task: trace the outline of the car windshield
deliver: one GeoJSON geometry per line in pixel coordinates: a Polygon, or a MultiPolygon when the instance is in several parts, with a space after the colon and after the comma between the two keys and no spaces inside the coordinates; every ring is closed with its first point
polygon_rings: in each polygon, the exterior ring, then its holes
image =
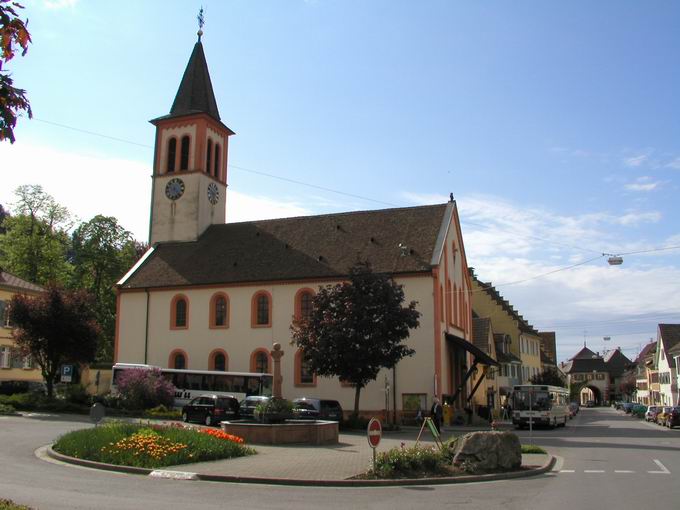
{"type": "Polygon", "coordinates": [[[531,393],[525,390],[519,390],[514,393],[514,409],[520,411],[525,410],[529,410],[529,404],[531,401],[531,410],[535,410],[539,411],[551,409],[552,405],[550,398],[549,393],[544,391],[535,391],[531,393]]]}
{"type": "Polygon", "coordinates": [[[311,404],[307,402],[297,402],[294,404],[296,408],[300,409],[311,410],[315,410],[314,406],[311,404]]]}

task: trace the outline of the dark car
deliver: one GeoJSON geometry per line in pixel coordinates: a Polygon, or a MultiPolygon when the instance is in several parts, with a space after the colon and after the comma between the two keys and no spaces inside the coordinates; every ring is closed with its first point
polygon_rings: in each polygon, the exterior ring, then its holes
{"type": "Polygon", "coordinates": [[[314,420],[319,419],[320,412],[312,403],[305,400],[296,399],[293,403],[293,415],[295,419],[306,420],[314,420]]]}
{"type": "Polygon", "coordinates": [[[680,426],[680,406],[676,406],[671,408],[666,417],[665,423],[666,427],[671,428],[675,426],[680,426]]]}
{"type": "Polygon", "coordinates": [[[631,413],[634,404],[629,402],[627,402],[622,405],[622,410],[627,414],[631,413]]]}
{"type": "Polygon", "coordinates": [[[255,408],[260,404],[268,401],[271,398],[267,396],[249,396],[240,402],[240,406],[239,413],[240,417],[246,419],[254,419],[254,414],[255,408]]]}
{"type": "Polygon", "coordinates": [[[235,419],[239,417],[239,402],[234,396],[220,396],[212,394],[207,395],[202,395],[193,399],[182,408],[182,421],[187,422],[192,421],[202,423],[209,426],[215,425],[222,421],[231,420],[235,419]]]}
{"type": "Polygon", "coordinates": [[[294,408],[303,402],[311,405],[319,412],[318,419],[322,420],[337,421],[342,421],[343,417],[343,411],[339,402],[335,400],[330,400],[314,398],[301,397],[293,400],[293,404],[294,408]]]}
{"type": "Polygon", "coordinates": [[[595,401],[593,400],[589,400],[585,402],[585,407],[595,407],[595,401]]]}

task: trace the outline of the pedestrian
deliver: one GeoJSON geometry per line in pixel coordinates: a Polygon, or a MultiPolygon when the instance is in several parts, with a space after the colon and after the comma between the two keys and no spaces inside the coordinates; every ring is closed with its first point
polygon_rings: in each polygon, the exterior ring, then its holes
{"type": "Polygon", "coordinates": [[[436,430],[440,433],[442,424],[443,416],[443,408],[437,397],[433,398],[433,403],[430,414],[435,426],[436,430]]]}

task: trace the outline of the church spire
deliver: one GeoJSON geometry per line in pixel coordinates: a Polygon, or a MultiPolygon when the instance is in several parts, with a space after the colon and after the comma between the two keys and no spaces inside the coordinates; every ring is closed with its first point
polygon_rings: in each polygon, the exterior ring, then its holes
{"type": "Polygon", "coordinates": [[[202,8],[198,16],[199,25],[198,38],[186,68],[173,104],[170,111],[170,115],[164,118],[170,118],[190,114],[205,113],[219,121],[220,117],[215,97],[201,40],[203,33],[202,29],[204,21],[202,8]]]}

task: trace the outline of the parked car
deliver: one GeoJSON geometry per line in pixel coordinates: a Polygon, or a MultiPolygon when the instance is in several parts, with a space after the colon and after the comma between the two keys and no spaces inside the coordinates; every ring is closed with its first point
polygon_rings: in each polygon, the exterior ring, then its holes
{"type": "Polygon", "coordinates": [[[303,397],[293,399],[293,407],[299,406],[300,403],[310,403],[318,412],[318,419],[322,420],[337,421],[342,421],[343,415],[343,411],[341,406],[338,401],[303,397]]]}
{"type": "Polygon", "coordinates": [[[627,403],[623,403],[622,408],[623,411],[627,414],[631,413],[634,404],[629,402],[625,402],[627,403]]]}
{"type": "Polygon", "coordinates": [[[182,408],[182,420],[185,422],[193,421],[203,423],[208,426],[216,425],[221,421],[238,418],[239,414],[239,402],[234,396],[220,396],[212,394],[206,394],[193,399],[182,408]]]}
{"type": "Polygon", "coordinates": [[[569,405],[569,410],[570,418],[572,418],[578,414],[579,410],[579,404],[576,402],[571,402],[569,405]]]}
{"type": "Polygon", "coordinates": [[[306,420],[314,420],[319,419],[320,411],[310,402],[306,400],[297,399],[293,401],[293,415],[295,419],[306,420]]]}
{"type": "Polygon", "coordinates": [[[680,406],[672,407],[665,420],[665,426],[669,428],[673,428],[675,426],[680,426],[680,406]]]}
{"type": "Polygon", "coordinates": [[[240,402],[239,413],[239,418],[250,419],[254,418],[254,412],[256,407],[261,403],[268,401],[270,397],[264,396],[249,396],[240,402]]]}
{"type": "Polygon", "coordinates": [[[670,413],[673,407],[669,406],[665,406],[660,409],[660,410],[656,417],[656,423],[660,425],[665,425],[666,419],[667,417],[670,413]]]}
{"type": "Polygon", "coordinates": [[[661,409],[659,406],[649,406],[645,414],[645,420],[647,421],[656,422],[656,418],[661,409]]]}
{"type": "Polygon", "coordinates": [[[631,411],[631,414],[636,417],[642,419],[644,419],[646,411],[647,411],[647,406],[642,404],[634,404],[631,411]]]}
{"type": "Polygon", "coordinates": [[[587,400],[585,404],[586,407],[595,407],[595,401],[593,400],[587,400]]]}

